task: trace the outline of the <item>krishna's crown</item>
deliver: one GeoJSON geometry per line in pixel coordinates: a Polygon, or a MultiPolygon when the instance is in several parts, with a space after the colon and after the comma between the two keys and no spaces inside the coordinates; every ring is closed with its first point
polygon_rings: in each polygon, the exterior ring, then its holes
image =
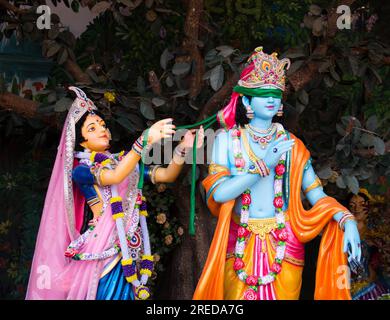
{"type": "Polygon", "coordinates": [[[290,65],[290,60],[286,58],[279,60],[275,52],[270,55],[263,52],[263,47],[257,47],[253,53],[248,60],[249,64],[253,62],[254,68],[250,73],[242,78],[238,81],[238,85],[243,87],[252,89],[256,88],[269,87],[282,90],[283,92],[285,89],[285,66],[287,65],[286,71],[290,65]]]}

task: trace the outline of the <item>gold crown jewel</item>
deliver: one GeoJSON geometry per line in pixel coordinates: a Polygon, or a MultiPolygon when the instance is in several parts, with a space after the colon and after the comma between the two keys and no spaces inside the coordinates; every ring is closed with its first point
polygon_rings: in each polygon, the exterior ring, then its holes
{"type": "Polygon", "coordinates": [[[279,89],[283,91],[285,90],[285,66],[287,71],[290,65],[290,61],[287,57],[280,60],[277,57],[277,53],[275,52],[269,55],[263,52],[263,47],[257,47],[253,53],[247,61],[254,64],[254,69],[246,76],[239,80],[238,85],[243,87],[250,88],[263,88],[261,87],[274,88],[279,89]]]}

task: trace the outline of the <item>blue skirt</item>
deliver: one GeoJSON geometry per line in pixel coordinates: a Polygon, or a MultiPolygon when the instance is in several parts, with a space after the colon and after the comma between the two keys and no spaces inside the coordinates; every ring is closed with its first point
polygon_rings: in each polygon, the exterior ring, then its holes
{"type": "Polygon", "coordinates": [[[96,300],[134,300],[134,294],[133,289],[131,284],[127,282],[123,274],[122,267],[119,261],[114,268],[110,272],[100,279],[96,296],[96,300]]]}

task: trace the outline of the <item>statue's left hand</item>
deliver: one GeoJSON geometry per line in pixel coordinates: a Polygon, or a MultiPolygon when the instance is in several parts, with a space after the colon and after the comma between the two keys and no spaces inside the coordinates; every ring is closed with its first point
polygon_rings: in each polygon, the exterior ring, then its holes
{"type": "Polygon", "coordinates": [[[349,220],[345,222],[344,229],[345,230],[344,237],[344,243],[343,248],[344,252],[348,252],[348,244],[350,244],[351,248],[351,252],[352,258],[357,260],[360,261],[361,257],[361,248],[359,232],[357,226],[356,222],[352,220],[349,220]]]}

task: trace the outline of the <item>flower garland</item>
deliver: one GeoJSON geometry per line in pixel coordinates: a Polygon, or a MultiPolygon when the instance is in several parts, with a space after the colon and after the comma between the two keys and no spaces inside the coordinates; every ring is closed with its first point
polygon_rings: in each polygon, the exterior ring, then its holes
{"type": "Polygon", "coordinates": [[[242,173],[244,171],[245,165],[245,161],[242,154],[241,146],[241,142],[240,138],[241,134],[240,130],[236,127],[235,126],[232,130],[232,135],[233,141],[232,139],[233,149],[233,154],[235,161],[235,168],[236,166],[238,172],[242,173]]]}
{"type": "MultiPolygon", "coordinates": [[[[121,250],[119,244],[115,243],[113,247],[101,253],[80,253],[80,249],[84,246],[95,227],[93,225],[88,228],[88,230],[77,239],[71,242],[65,252],[65,256],[77,260],[99,260],[108,258],[120,252],[121,250]]],[[[137,272],[137,263],[131,258],[127,259],[122,259],[121,263],[123,272],[128,283],[137,283],[135,293],[136,299],[143,300],[150,298],[150,290],[144,285],[139,283],[137,272]]],[[[115,160],[119,162],[128,152],[122,151],[119,153],[111,156],[101,153],[92,152],[89,159],[93,168],[95,169],[101,167],[111,167],[115,160]]],[[[114,220],[124,217],[123,206],[123,202],[121,196],[112,196],[109,201],[111,206],[112,216],[114,220]]],[[[153,255],[143,255],[140,264],[140,274],[143,275],[151,276],[153,269],[153,255]]],[[[146,198],[141,193],[139,189],[134,208],[135,210],[139,209],[139,214],[145,218],[148,216],[147,209],[146,198]]],[[[133,233],[131,232],[125,236],[129,239],[133,238],[133,233]]]]}
{"type": "MultiPolygon", "coordinates": [[[[285,217],[283,209],[282,210],[284,204],[282,194],[283,175],[286,171],[285,164],[286,155],[284,152],[275,168],[274,189],[274,197],[273,204],[275,208],[275,214],[277,225],[277,229],[275,233],[279,241],[276,250],[276,254],[274,262],[271,267],[271,271],[267,275],[263,276],[248,275],[245,270],[245,264],[243,260],[246,243],[245,241],[247,237],[251,232],[248,227],[249,215],[249,207],[251,203],[251,195],[249,189],[245,190],[241,196],[242,204],[239,227],[237,231],[237,236],[235,248],[235,258],[233,267],[239,279],[248,285],[249,287],[244,294],[244,300],[257,300],[257,292],[260,285],[267,285],[273,282],[276,278],[277,274],[281,272],[283,259],[285,255],[286,243],[288,236],[287,230],[285,228],[285,217]]],[[[240,139],[235,128],[232,133],[233,137],[240,139]]],[[[234,155],[242,155],[241,150],[234,150],[234,155]]],[[[279,136],[285,132],[282,131],[278,131],[277,136],[279,136]]],[[[242,163],[238,162],[239,166],[242,163]]]]}

